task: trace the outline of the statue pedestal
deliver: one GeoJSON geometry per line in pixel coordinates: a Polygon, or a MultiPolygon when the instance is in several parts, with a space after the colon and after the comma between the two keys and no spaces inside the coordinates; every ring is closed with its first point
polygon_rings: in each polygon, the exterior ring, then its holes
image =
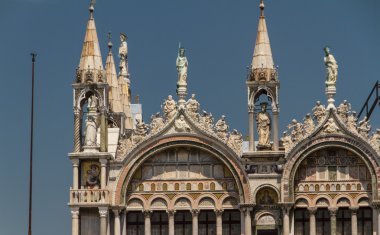
{"type": "Polygon", "coordinates": [[[335,83],[330,83],[326,82],[326,86],[325,93],[327,97],[327,102],[328,104],[326,109],[328,110],[332,109],[335,110],[336,108],[334,102],[335,102],[334,98],[336,93],[336,87],[335,83]]]}
{"type": "Polygon", "coordinates": [[[257,145],[256,147],[257,151],[271,151],[272,149],[272,147],[271,146],[263,145],[257,145]]]}
{"type": "Polygon", "coordinates": [[[187,94],[187,87],[184,83],[184,85],[181,84],[177,84],[177,93],[179,100],[178,99],[178,104],[179,106],[187,104],[186,103],[186,99],[185,101],[187,94]]]}
{"type": "Polygon", "coordinates": [[[100,147],[96,146],[83,146],[83,152],[99,152],[100,147]]]}

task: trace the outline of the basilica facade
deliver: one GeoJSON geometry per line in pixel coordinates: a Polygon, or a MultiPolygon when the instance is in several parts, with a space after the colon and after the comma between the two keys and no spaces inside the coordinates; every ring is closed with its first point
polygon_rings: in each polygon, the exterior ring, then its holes
{"type": "Polygon", "coordinates": [[[187,89],[187,75],[188,63],[184,47],[179,49],[176,67],[178,72],[176,97],[169,95],[163,104],[161,112],[152,115],[149,125],[142,120],[141,105],[132,103],[128,65],[127,34],[121,33],[118,53],[119,63],[115,63],[112,43],[107,44],[109,49],[104,68],[94,20],[94,6],[91,5],[80,62],[73,85],[74,111],[74,149],[69,155],[73,168],[73,182],[69,192],[69,204],[72,220],[72,235],[281,235],[380,235],[380,184],[380,130],[370,135],[370,125],[367,118],[358,121],[348,102],[336,104],[334,99],[338,74],[338,65],[329,48],[325,48],[326,81],[326,102],[318,102],[301,121],[293,120],[280,137],[279,130],[279,90],[280,80],[273,60],[264,13],[264,4],[261,0],[257,36],[251,66],[246,81],[248,93],[248,139],[244,138],[238,130],[229,130],[226,117],[214,117],[207,111],[200,112],[200,104],[195,95],[189,95],[187,89]]]}

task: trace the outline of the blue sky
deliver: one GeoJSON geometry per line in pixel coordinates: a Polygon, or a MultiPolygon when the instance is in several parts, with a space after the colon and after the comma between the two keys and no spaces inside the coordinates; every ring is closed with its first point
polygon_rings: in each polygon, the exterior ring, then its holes
{"type": "MultiPolygon", "coordinates": [[[[66,235],[70,233],[70,214],[67,205],[72,175],[71,164],[67,156],[73,145],[72,83],[79,60],[88,14],[89,1],[67,0],[0,0],[0,76],[2,83],[0,87],[1,108],[0,155],[0,178],[2,210],[0,214],[0,234],[25,234],[27,230],[28,152],[29,144],[30,80],[31,59],[29,53],[33,50],[37,50],[36,84],[34,209],[33,234],[46,235],[66,235]]],[[[175,1],[134,0],[128,1],[116,0],[98,1],[95,10],[95,18],[104,61],[107,50],[107,32],[113,32],[115,47],[119,44],[117,35],[122,31],[129,35],[129,58],[133,95],[138,94],[143,105],[144,118],[147,122],[151,114],[159,111],[162,100],[170,94],[175,94],[176,78],[175,60],[179,40],[186,47],[189,64],[189,93],[196,93],[202,108],[213,113],[216,118],[224,113],[231,128],[247,133],[247,97],[245,84],[246,68],[251,62],[259,14],[258,1],[205,0],[175,1]]],[[[339,64],[339,74],[336,99],[339,104],[344,98],[351,102],[355,110],[359,111],[368,93],[378,77],[380,46],[379,42],[380,34],[380,2],[375,0],[331,0],[308,1],[301,0],[285,1],[267,0],[265,11],[274,60],[278,64],[281,84],[280,95],[280,131],[284,130],[292,118],[300,120],[311,110],[318,99],[325,103],[324,86],[325,68],[323,62],[323,47],[329,44],[339,64]]],[[[380,127],[378,111],[372,118],[372,128],[380,127]]]]}

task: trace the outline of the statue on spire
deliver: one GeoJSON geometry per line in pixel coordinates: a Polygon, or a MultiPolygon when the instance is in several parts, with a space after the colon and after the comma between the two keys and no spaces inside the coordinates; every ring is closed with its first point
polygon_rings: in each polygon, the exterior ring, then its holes
{"type": "Polygon", "coordinates": [[[121,44],[119,48],[120,66],[120,75],[127,77],[128,75],[128,66],[127,68],[128,52],[127,39],[128,39],[127,35],[124,33],[120,33],[120,38],[121,44]]]}
{"type": "Polygon", "coordinates": [[[178,52],[178,56],[176,62],[176,66],[178,73],[178,80],[177,85],[180,86],[186,86],[187,84],[186,80],[187,80],[188,61],[185,55],[185,48],[181,46],[180,45],[178,52]]]}
{"type": "Polygon", "coordinates": [[[338,66],[337,62],[334,57],[330,52],[329,46],[324,48],[325,54],[324,60],[326,67],[327,71],[326,84],[329,85],[335,85],[337,80],[338,72],[338,66]]]}

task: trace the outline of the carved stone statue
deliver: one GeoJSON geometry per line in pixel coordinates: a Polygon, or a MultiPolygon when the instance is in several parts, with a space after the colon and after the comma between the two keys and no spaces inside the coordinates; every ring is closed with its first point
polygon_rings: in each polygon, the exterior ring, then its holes
{"type": "Polygon", "coordinates": [[[178,52],[178,56],[176,62],[176,66],[178,73],[178,80],[177,85],[180,86],[186,86],[187,84],[187,77],[188,63],[187,59],[185,55],[185,48],[181,47],[180,47],[178,52]]]}
{"type": "Polygon", "coordinates": [[[334,119],[333,118],[329,118],[328,120],[323,127],[324,132],[327,133],[331,134],[332,133],[336,133],[339,129],[339,128],[334,121],[334,119]]]}
{"type": "Polygon", "coordinates": [[[261,103],[261,111],[257,114],[256,119],[257,123],[258,139],[258,147],[264,147],[266,148],[271,146],[270,143],[271,122],[271,119],[269,114],[266,109],[267,109],[267,103],[261,103]]]}
{"type": "Polygon", "coordinates": [[[335,85],[337,80],[338,74],[338,65],[333,55],[331,54],[330,53],[330,49],[327,47],[324,48],[325,53],[324,62],[326,66],[327,71],[326,82],[327,85],[335,85]]]}
{"type": "Polygon", "coordinates": [[[164,119],[161,117],[159,112],[157,113],[156,114],[151,116],[151,122],[150,126],[151,130],[152,133],[156,133],[160,128],[164,126],[164,119]]]}
{"type": "Polygon", "coordinates": [[[305,116],[303,124],[304,132],[307,135],[312,133],[313,132],[315,127],[314,122],[312,118],[310,113],[309,113],[305,116]]]}
{"type": "Polygon", "coordinates": [[[222,114],[221,119],[219,119],[215,125],[216,132],[218,137],[225,141],[227,140],[227,136],[228,126],[226,123],[224,114],[223,116],[222,114]]]}
{"type": "Polygon", "coordinates": [[[357,122],[356,113],[354,110],[347,118],[347,128],[353,132],[357,133],[357,122]]]}
{"type": "Polygon", "coordinates": [[[135,145],[136,144],[138,143],[147,135],[148,131],[148,128],[146,124],[138,119],[136,119],[136,129],[134,131],[133,141],[135,145]]]}
{"type": "Polygon", "coordinates": [[[281,139],[283,145],[285,149],[285,151],[289,150],[293,143],[292,140],[291,136],[287,134],[286,130],[284,133],[283,131],[283,137],[281,139]]]}
{"type": "Polygon", "coordinates": [[[184,116],[183,115],[179,115],[181,116],[176,120],[175,119],[174,127],[175,125],[175,130],[179,132],[190,132],[190,130],[191,130],[189,126],[185,120],[184,116]]]}
{"type": "Polygon", "coordinates": [[[370,142],[371,142],[371,144],[378,152],[380,149],[380,129],[377,129],[375,133],[373,135],[370,142]]]}
{"type": "Polygon", "coordinates": [[[343,122],[347,122],[348,114],[351,108],[351,104],[346,101],[348,100],[344,100],[343,103],[340,104],[337,109],[337,113],[342,120],[343,122]]]}
{"type": "Polygon", "coordinates": [[[119,48],[120,65],[120,74],[126,76],[128,76],[128,70],[127,66],[128,52],[127,40],[128,38],[126,34],[121,32],[120,37],[121,44],[119,48]]]}
{"type": "Polygon", "coordinates": [[[213,117],[211,113],[207,113],[207,112],[203,110],[203,112],[200,118],[200,121],[202,126],[205,130],[212,131],[213,121],[214,121],[213,117]]]}
{"type": "Polygon", "coordinates": [[[368,135],[371,129],[371,125],[370,125],[368,120],[366,116],[358,123],[358,133],[362,136],[366,138],[368,138],[368,135]]]}
{"type": "Polygon", "coordinates": [[[176,103],[173,99],[171,95],[169,95],[167,100],[164,100],[163,107],[163,111],[167,120],[171,120],[175,115],[177,111],[176,108],[176,103]]]}
{"type": "Polygon", "coordinates": [[[325,109],[324,105],[322,105],[320,101],[317,101],[315,106],[312,111],[313,111],[313,115],[318,124],[319,124],[323,121],[323,117],[324,118],[326,113],[326,109],[325,109]]]}
{"type": "Polygon", "coordinates": [[[291,124],[289,126],[288,124],[288,129],[291,130],[291,137],[293,142],[296,142],[302,139],[303,135],[302,126],[302,124],[298,122],[294,119],[293,119],[291,124]]]}
{"type": "Polygon", "coordinates": [[[91,116],[87,116],[86,123],[85,138],[84,145],[87,146],[97,146],[97,126],[96,122],[95,117],[91,116]]]}
{"type": "Polygon", "coordinates": [[[200,105],[198,101],[195,98],[195,94],[192,94],[191,98],[186,102],[186,108],[190,116],[194,119],[197,117],[200,105]]]}
{"type": "Polygon", "coordinates": [[[243,141],[242,136],[235,128],[230,135],[227,142],[228,145],[237,152],[240,153],[242,149],[242,145],[243,141]]]}

